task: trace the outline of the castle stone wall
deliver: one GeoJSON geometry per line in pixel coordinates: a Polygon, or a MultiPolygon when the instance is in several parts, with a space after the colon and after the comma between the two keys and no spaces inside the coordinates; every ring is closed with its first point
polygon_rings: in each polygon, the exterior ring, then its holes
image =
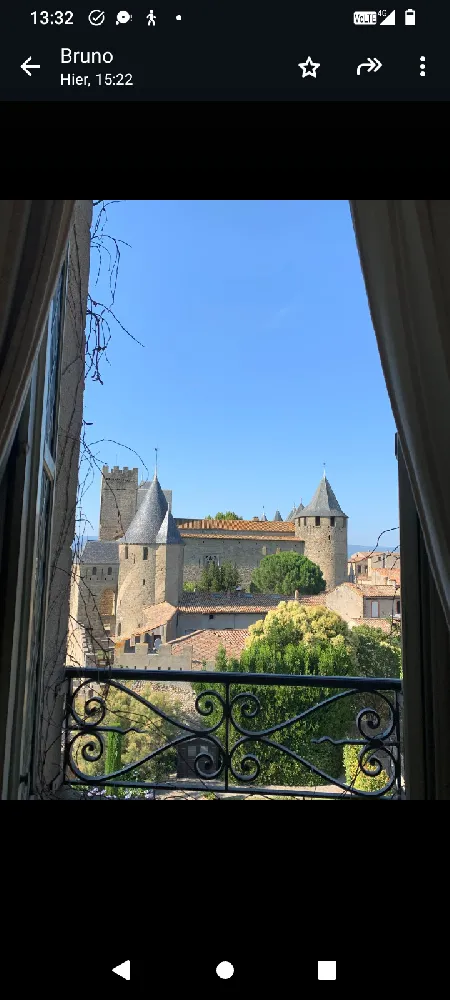
{"type": "Polygon", "coordinates": [[[242,585],[248,587],[250,583],[253,571],[258,567],[263,557],[276,552],[293,551],[303,554],[304,547],[300,542],[286,541],[268,541],[240,539],[231,537],[219,539],[207,538],[205,531],[205,539],[190,537],[183,533],[182,537],[185,543],[184,556],[184,581],[199,582],[207,557],[216,556],[220,564],[226,561],[235,562],[240,572],[242,585]]]}
{"type": "Polygon", "coordinates": [[[184,546],[175,544],[165,545],[162,544],[157,547],[156,558],[155,591],[155,603],[157,604],[166,601],[176,607],[182,592],[183,584],[183,568],[184,546]]]}
{"type": "Polygon", "coordinates": [[[330,517],[320,517],[320,524],[316,525],[316,518],[299,516],[295,523],[295,532],[297,537],[303,540],[305,544],[304,555],[319,566],[326,582],[326,589],[330,591],[348,578],[347,559],[347,519],[343,517],[334,517],[334,526],[332,526],[330,517]]]}
{"type": "MultiPolygon", "coordinates": [[[[111,469],[106,464],[102,470],[99,540],[115,540],[123,536],[130,524],[138,508],[141,504],[151,484],[150,482],[145,482],[138,486],[138,469],[121,468],[116,466],[111,469]]],[[[172,511],[172,490],[163,490],[170,512],[172,511]]]]}
{"type": "Polygon", "coordinates": [[[103,623],[107,617],[111,624],[111,628],[114,632],[114,619],[118,581],[118,564],[111,565],[111,574],[108,574],[108,565],[97,565],[95,575],[93,572],[94,566],[82,563],[75,568],[72,575],[71,598],[71,612],[78,623],[88,628],[97,639],[101,640],[104,632],[103,623]]]}
{"type": "Polygon", "coordinates": [[[116,620],[116,635],[127,635],[142,626],[142,608],[155,604],[156,545],[147,545],[148,558],[144,560],[144,545],[119,544],[119,569],[116,620]],[[125,557],[128,549],[128,558],[125,557]]]}
{"type": "Polygon", "coordinates": [[[114,467],[109,471],[109,466],[103,466],[102,472],[99,540],[114,540],[123,536],[135,514],[136,510],[138,483],[138,468],[133,469],[114,467]]]}

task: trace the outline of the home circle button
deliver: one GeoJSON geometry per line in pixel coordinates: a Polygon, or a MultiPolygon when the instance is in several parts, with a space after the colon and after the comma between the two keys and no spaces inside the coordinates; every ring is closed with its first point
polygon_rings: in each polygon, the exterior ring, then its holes
{"type": "Polygon", "coordinates": [[[232,977],[234,973],[234,966],[229,962],[225,961],[218,964],[216,968],[216,972],[220,979],[228,979],[232,977]]]}

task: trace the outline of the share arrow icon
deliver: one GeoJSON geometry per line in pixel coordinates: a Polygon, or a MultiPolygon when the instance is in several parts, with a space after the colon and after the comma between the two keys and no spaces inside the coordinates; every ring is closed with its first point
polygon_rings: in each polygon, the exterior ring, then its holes
{"type": "Polygon", "coordinates": [[[357,75],[361,75],[361,69],[366,68],[368,73],[372,71],[376,72],[381,68],[382,64],[377,58],[373,58],[369,57],[367,62],[360,64],[357,68],[357,75]]]}
{"type": "Polygon", "coordinates": [[[117,966],[111,970],[117,975],[126,980],[130,980],[131,976],[130,961],[128,960],[117,966]]]}

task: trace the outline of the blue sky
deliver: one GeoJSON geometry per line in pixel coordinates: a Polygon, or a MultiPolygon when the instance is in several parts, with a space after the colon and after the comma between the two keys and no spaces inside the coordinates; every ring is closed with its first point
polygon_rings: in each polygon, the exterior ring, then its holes
{"type": "MultiPolygon", "coordinates": [[[[294,503],[309,502],[326,465],[326,474],[349,521],[348,543],[373,545],[380,531],[398,525],[397,468],[394,453],[395,429],[368,308],[347,201],[129,201],[110,206],[105,231],[131,245],[122,249],[114,310],[122,323],[144,346],[140,347],[113,324],[108,360],[102,364],[103,386],[88,379],[84,397],[89,442],[111,438],[137,451],[153,475],[155,445],[159,448],[158,471],[162,487],[173,489],[173,515],[197,518],[231,508],[247,519],[265,512],[270,520],[278,507],[284,518],[294,503]]],[[[125,448],[106,441],[94,447],[100,464],[139,466],[141,478],[146,478],[139,459],[125,448]]],[[[98,531],[100,476],[98,472],[84,499],[84,511],[94,526],[89,535],[98,531]]],[[[97,255],[91,263],[91,295],[109,303],[105,266],[96,287],[97,255]]],[[[399,539],[391,533],[385,537],[386,547],[399,539]]]]}

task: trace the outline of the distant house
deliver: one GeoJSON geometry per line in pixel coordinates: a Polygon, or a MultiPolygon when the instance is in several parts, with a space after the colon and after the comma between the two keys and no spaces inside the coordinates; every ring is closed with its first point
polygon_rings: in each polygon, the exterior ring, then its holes
{"type": "MultiPolygon", "coordinates": [[[[290,600],[282,595],[262,594],[252,594],[239,592],[214,594],[201,592],[183,594],[178,604],[177,637],[202,629],[246,629],[250,625],[265,618],[269,610],[276,608],[281,601],[290,600]]],[[[312,596],[303,596],[298,599],[303,603],[314,604],[323,604],[323,594],[312,596]]]]}
{"type": "Polygon", "coordinates": [[[396,573],[400,574],[400,552],[381,552],[377,550],[375,552],[371,551],[360,551],[353,554],[348,561],[348,578],[349,582],[358,583],[363,581],[372,582],[377,582],[375,575],[377,572],[381,572],[394,569],[396,573]]]}
{"type": "MultiPolygon", "coordinates": [[[[186,654],[187,650],[191,651],[192,670],[200,670],[205,663],[207,668],[214,669],[216,657],[220,647],[224,648],[228,658],[235,658],[239,659],[248,637],[248,629],[228,629],[220,630],[205,629],[194,631],[188,635],[179,638],[168,644],[171,650],[172,657],[176,658],[186,654]]],[[[172,667],[177,668],[175,660],[172,667]]]]}
{"type": "Polygon", "coordinates": [[[338,612],[346,622],[358,620],[395,618],[401,614],[401,606],[400,587],[394,584],[361,583],[357,585],[349,582],[344,582],[323,597],[323,602],[329,609],[338,612]]]}

